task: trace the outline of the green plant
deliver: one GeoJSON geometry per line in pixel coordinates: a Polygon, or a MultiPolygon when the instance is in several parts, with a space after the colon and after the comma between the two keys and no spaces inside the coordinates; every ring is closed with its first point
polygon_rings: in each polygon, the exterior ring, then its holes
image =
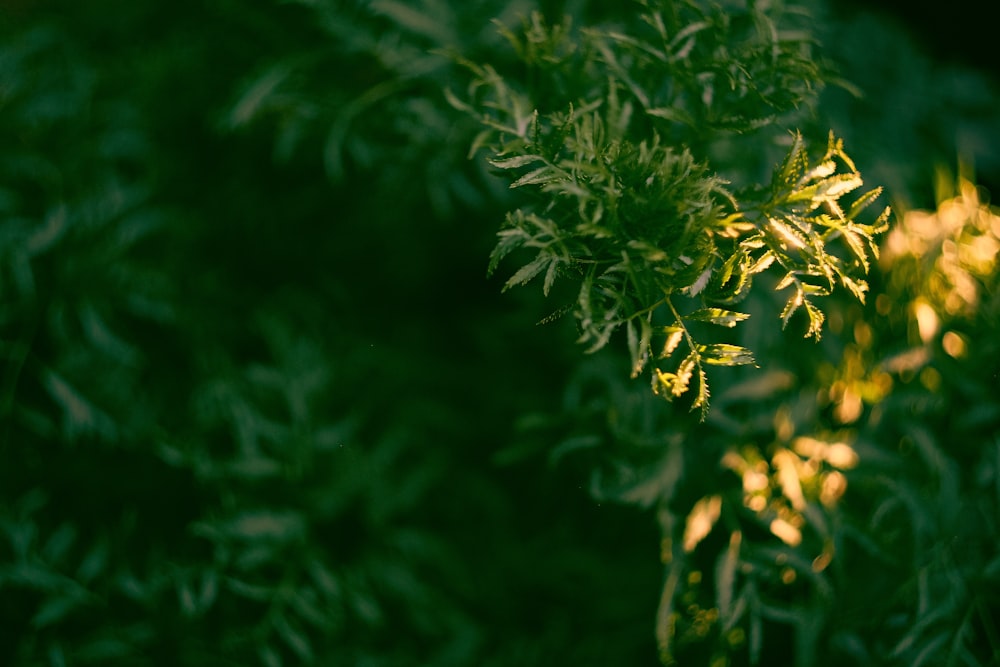
{"type": "Polygon", "coordinates": [[[582,2],[333,0],[161,4],[138,0],[126,6],[10,2],[0,14],[0,456],[0,664],[21,665],[619,665],[690,665],[985,665],[997,663],[998,509],[997,216],[968,177],[940,179],[937,211],[909,211],[906,202],[930,200],[931,160],[955,155],[947,135],[987,132],[991,91],[974,80],[923,76],[924,63],[875,22],[834,20],[821,4],[664,2],[614,5],[582,2]],[[575,318],[525,335],[523,312],[545,313],[547,299],[575,318]],[[858,173],[888,186],[897,215],[890,224],[858,173]],[[836,55],[868,96],[840,83],[820,53],[836,55]],[[488,262],[510,285],[541,284],[504,293],[481,273],[488,262]]]}
{"type": "Polygon", "coordinates": [[[772,154],[773,127],[816,120],[800,113],[830,74],[815,64],[808,37],[775,7],[700,8],[694,3],[645,3],[641,23],[573,32],[568,23],[550,26],[536,13],[517,32],[503,29],[528,75],[504,76],[487,64],[464,62],[474,77],[464,98],[451,101],[487,126],[472,146],[489,150],[491,163],[524,195],[500,232],[489,270],[510,256],[525,259],[503,289],[541,278],[543,293],[566,298],[588,352],[598,352],[623,328],[632,379],[652,364],[653,392],[674,400],[693,388],[692,408],[701,408],[701,425],[687,420],[614,371],[617,355],[587,363],[568,383],[562,414],[539,418],[524,436],[553,441],[552,460],[587,460],[595,498],[656,508],[663,536],[664,585],[655,631],[665,664],[956,664],[985,665],[1000,648],[993,615],[996,564],[987,547],[996,529],[995,438],[988,435],[998,413],[987,385],[995,380],[995,345],[971,346],[970,337],[995,325],[997,226],[966,181],[959,199],[943,200],[937,214],[910,213],[887,239],[881,261],[879,235],[890,227],[888,208],[868,223],[858,220],[881,190],[861,191],[861,176],[832,132],[822,157],[812,162],[797,131],[767,184],[754,186],[755,164],[733,148],[759,142],[761,154],[772,154]],[[819,340],[825,320],[837,337],[810,351],[767,331],[759,317],[777,313],[785,327],[800,308],[806,315],[806,336],[819,340]],[[705,367],[753,364],[764,366],[755,373],[728,374],[709,411],[705,367]],[[704,323],[743,329],[742,337],[718,339],[704,323]],[[959,370],[975,354],[993,380],[959,370]],[[956,420],[946,418],[957,395],[970,406],[956,420]],[[892,342],[901,336],[918,344],[902,351],[892,342]],[[965,448],[945,445],[957,428],[965,448]],[[791,642],[782,641],[781,625],[794,630],[791,642]]]}
{"type": "MultiPolygon", "coordinates": [[[[472,148],[488,147],[493,167],[511,174],[511,188],[528,191],[528,202],[509,214],[490,262],[491,271],[513,251],[529,260],[508,279],[505,289],[541,277],[546,296],[561,277],[579,285],[574,303],[558,312],[573,311],[588,353],[604,347],[618,328],[626,329],[633,377],[651,365],[653,391],[671,400],[693,389],[692,405],[705,417],[710,400],[706,367],[753,364],[753,351],[698,330],[700,322],[732,328],[750,315],[730,308],[744,299],[759,275],[769,270],[779,281],[768,289],[791,290],[779,317],[786,326],[800,308],[808,317],[806,335],[819,339],[824,316],[816,301],[841,285],[862,302],[868,287],[864,277],[877,253],[876,238],[887,227],[888,209],[867,223],[858,217],[881,194],[878,188],[857,194],[863,183],[856,168],[833,133],[818,160],[811,161],[803,137],[793,131],[787,153],[765,186],[753,185],[735,164],[712,165],[712,149],[735,133],[752,136],[793,117],[825,79],[810,53],[808,35],[781,24],[782,18],[752,4],[744,8],[700,8],[696,3],[652,3],[629,30],[582,29],[577,37],[566,24],[549,27],[537,12],[525,22],[520,33],[505,32],[529,73],[525,90],[492,67],[464,61],[474,76],[466,102],[452,96],[454,105],[478,116],[486,127],[472,148]]],[[[770,135],[756,139],[768,147],[770,135]]]]}
{"type": "MultiPolygon", "coordinates": [[[[440,150],[464,126],[440,95],[448,62],[425,52],[434,42],[402,3],[228,4],[163,13],[156,3],[138,1],[120,13],[26,7],[14,22],[0,21],[0,134],[6,148],[0,159],[0,597],[0,663],[7,665],[551,664],[569,653],[580,664],[605,664],[607,655],[650,653],[633,622],[612,645],[596,629],[636,613],[630,604],[599,608],[582,619],[563,610],[568,595],[584,603],[595,591],[574,585],[586,573],[601,570],[603,551],[578,548],[593,527],[577,516],[565,519],[562,534],[521,519],[543,494],[526,490],[544,471],[519,476],[516,496],[483,461],[524,404],[537,404],[546,387],[525,391],[507,361],[532,349],[507,333],[514,322],[485,299],[460,311],[440,291],[459,275],[482,276],[468,245],[488,245],[491,235],[455,219],[488,197],[480,169],[469,170],[462,140],[440,150]],[[377,104],[380,92],[405,101],[406,113],[377,104]],[[316,152],[342,167],[325,174],[316,152]],[[428,155],[439,165],[412,178],[428,155]],[[328,71],[352,71],[331,86],[328,71]],[[468,387],[469,372],[492,380],[468,387]],[[464,261],[429,262],[442,252],[464,261]]],[[[639,578],[611,576],[602,584],[609,593],[639,578]]],[[[471,279],[459,281],[478,298],[490,288],[471,279]]],[[[487,23],[463,12],[464,23],[487,23]]]]}

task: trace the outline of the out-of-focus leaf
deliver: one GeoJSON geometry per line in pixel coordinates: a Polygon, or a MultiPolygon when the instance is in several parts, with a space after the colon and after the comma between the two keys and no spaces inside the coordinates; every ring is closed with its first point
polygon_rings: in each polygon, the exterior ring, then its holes
{"type": "Polygon", "coordinates": [[[277,634],[301,661],[306,664],[313,662],[314,656],[311,644],[304,633],[296,625],[293,620],[282,614],[278,614],[274,620],[274,627],[277,634]]]}
{"type": "Polygon", "coordinates": [[[685,551],[693,551],[697,546],[711,531],[720,515],[722,506],[722,496],[714,495],[699,500],[688,515],[686,520],[683,539],[683,547],[685,551]]]}

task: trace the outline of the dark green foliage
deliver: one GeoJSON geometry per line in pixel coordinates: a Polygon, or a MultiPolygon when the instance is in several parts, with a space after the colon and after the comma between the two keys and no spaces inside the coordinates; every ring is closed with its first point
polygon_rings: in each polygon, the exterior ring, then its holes
{"type": "Polygon", "coordinates": [[[558,361],[537,364],[535,390],[505,360],[533,355],[480,279],[491,232],[458,222],[490,196],[462,141],[448,141],[462,126],[440,95],[447,67],[411,70],[427,42],[389,9],[407,15],[402,5],[309,7],[216,5],[167,18],[150,2],[112,20],[83,8],[27,15],[5,26],[0,114],[4,145],[0,270],[3,408],[0,477],[0,661],[4,664],[374,664],[378,665],[549,664],[570,651],[579,664],[606,664],[610,655],[653,658],[641,620],[655,608],[655,592],[643,583],[656,569],[631,551],[612,557],[601,538],[623,530],[653,532],[641,518],[620,513],[602,519],[569,478],[552,493],[546,470],[524,470],[513,480],[485,465],[524,406],[545,404],[545,378],[558,361]],[[389,64],[334,80],[329,103],[317,102],[313,73],[368,59],[376,52],[389,64]],[[384,113],[397,124],[387,133],[365,103],[372,86],[405,103],[411,113],[384,113]],[[290,75],[270,90],[249,90],[261,59],[290,75]],[[311,139],[333,125],[327,156],[336,184],[327,180],[311,139]],[[542,504],[564,518],[562,531],[522,518],[542,504]],[[414,180],[418,162],[433,153],[441,159],[440,173],[414,180]],[[278,118],[280,170],[272,166],[272,129],[251,122],[278,118]],[[583,617],[569,612],[624,590],[623,602],[597,607],[583,617]],[[610,624],[622,627],[612,651],[598,629],[610,624]],[[350,122],[337,120],[345,99],[360,109],[350,122]],[[137,57],[132,52],[135,35],[149,35],[137,57]],[[457,260],[438,263],[444,246],[457,260]],[[399,44],[379,41],[394,30],[399,44]]]}
{"type": "Polygon", "coordinates": [[[833,22],[818,3],[585,3],[391,1],[6,3],[0,11],[0,665],[599,665],[990,665],[998,660],[998,367],[997,214],[966,178],[927,187],[936,159],[955,159],[950,127],[972,137],[988,136],[995,99],[986,85],[941,100],[942,72],[929,79],[908,56],[852,65],[860,53],[906,54],[908,47],[863,19],[833,22]],[[899,216],[880,216],[866,182],[885,183],[899,216]],[[869,97],[853,98],[838,77],[833,60],[869,97]],[[531,322],[553,311],[574,316],[533,330],[531,322]]]}
{"type": "MultiPolygon", "coordinates": [[[[887,499],[876,490],[894,456],[863,444],[916,438],[932,473],[952,494],[936,501],[954,520],[966,511],[957,491],[960,467],[938,451],[932,425],[894,430],[908,418],[892,405],[927,411],[936,399],[921,393],[915,406],[904,389],[889,393],[892,382],[869,347],[888,304],[911,301],[925,321],[928,294],[953,302],[978,280],[995,278],[993,234],[953,221],[952,266],[933,265],[918,283],[904,265],[887,274],[890,281],[917,289],[908,299],[890,289],[866,318],[840,300],[821,304],[839,286],[863,305],[870,290],[866,276],[879,258],[879,235],[888,228],[888,209],[869,223],[857,218],[881,193],[880,187],[850,198],[862,185],[861,175],[832,132],[825,153],[813,163],[798,132],[767,185],[751,186],[753,164],[710,166],[693,153],[722,154],[728,132],[751,132],[791,117],[801,98],[785,107],[770,97],[771,116],[749,117],[725,111],[726,100],[714,95],[711,59],[693,45],[724,31],[721,23],[705,20],[666,30],[667,18],[681,3],[667,3],[643,16],[661,39],[644,41],[639,26],[614,33],[584,28],[575,42],[567,23],[548,30],[537,16],[524,24],[524,36],[507,33],[515,51],[532,70],[523,90],[488,66],[466,63],[474,78],[466,102],[452,101],[488,126],[472,145],[492,151],[491,166],[511,173],[511,189],[532,190],[532,198],[508,215],[490,262],[491,271],[509,255],[526,258],[505,287],[541,278],[543,295],[555,292],[558,280],[570,279],[580,286],[572,310],[588,352],[598,352],[624,327],[633,379],[654,358],[653,392],[674,399],[693,389],[692,407],[701,408],[705,426],[694,425],[668,410],[661,417],[622,380],[589,375],[571,382],[569,396],[598,392],[587,402],[574,401],[542,432],[558,440],[557,456],[590,454],[593,493],[598,497],[658,508],[666,570],[657,627],[661,658],[665,663],[825,664],[825,654],[860,663],[981,664],[998,648],[991,612],[992,597],[966,593],[971,572],[952,560],[909,561],[904,572],[940,571],[962,583],[948,603],[933,612],[931,600],[945,591],[918,574],[915,582],[892,572],[900,544],[879,546],[880,513],[904,504],[928,541],[909,548],[922,554],[939,542],[943,526],[925,518],[939,512],[920,505],[922,469],[899,470],[887,499]],[[857,342],[824,347],[826,363],[790,370],[789,349],[771,341],[754,357],[746,336],[701,344],[691,326],[703,322],[732,327],[775,306],[769,292],[791,290],[779,314],[784,325],[801,309],[807,317],[806,335],[817,339],[830,310],[841,333],[848,319],[857,342]],[[715,413],[709,411],[706,366],[754,364],[769,370],[760,376],[730,374],[715,413]],[[872,557],[888,566],[876,576],[894,583],[860,603],[854,596],[872,557]],[[675,85],[681,90],[699,82],[701,93],[669,100],[669,113],[650,100],[675,85]],[[795,639],[784,656],[773,633],[780,626],[791,626],[795,639]],[[686,111],[685,100],[712,100],[718,115],[686,111]],[[877,505],[854,508],[844,490],[856,487],[877,505]],[[977,279],[958,266],[974,252],[981,266],[977,279]],[[548,45],[543,58],[524,46],[526,42],[548,45]],[[648,90],[636,81],[649,70],[656,73],[648,90]],[[609,83],[595,89],[571,78],[576,71],[593,84],[609,83]],[[859,609],[879,609],[884,617],[856,616],[859,609]],[[928,639],[929,628],[945,618],[946,625],[928,639]],[[687,39],[683,57],[670,49],[687,39]],[[977,634],[989,649],[977,651],[977,634]]],[[[779,27],[756,35],[772,49],[725,52],[758,81],[765,65],[743,63],[780,50],[779,27]]],[[[976,521],[995,522],[995,498],[976,509],[976,521]]],[[[798,71],[812,83],[798,91],[819,89],[820,69],[798,71]]],[[[992,465],[976,458],[965,464],[992,479],[992,465]]],[[[925,386],[937,394],[937,374],[923,373],[925,386]]],[[[951,332],[952,355],[966,345],[951,332]]],[[[972,562],[984,565],[975,538],[972,562]]],[[[772,24],[751,6],[757,24],[772,24]]],[[[782,60],[762,59],[780,72],[782,60]]],[[[741,98],[740,110],[756,108],[741,98]]]]}

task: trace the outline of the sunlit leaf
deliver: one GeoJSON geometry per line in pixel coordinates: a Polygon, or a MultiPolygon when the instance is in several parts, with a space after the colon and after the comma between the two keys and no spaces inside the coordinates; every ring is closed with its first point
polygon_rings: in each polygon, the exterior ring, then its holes
{"type": "Polygon", "coordinates": [[[722,496],[712,495],[701,499],[695,503],[686,520],[683,538],[683,549],[688,552],[693,551],[702,540],[710,533],[721,513],[722,503],[722,496]]]}
{"type": "Polygon", "coordinates": [[[685,319],[691,320],[708,322],[722,326],[732,328],[739,322],[750,318],[749,314],[717,308],[704,308],[693,312],[685,316],[685,319]]]}
{"type": "Polygon", "coordinates": [[[698,368],[697,387],[696,395],[692,404],[692,409],[696,408],[700,408],[700,418],[703,422],[707,417],[709,405],[709,398],[710,394],[707,375],[706,371],[699,364],[698,368]]]}
{"type": "Polygon", "coordinates": [[[825,321],[825,314],[817,307],[807,300],[804,303],[809,319],[809,326],[804,336],[807,337],[811,336],[818,340],[822,332],[822,327],[825,321]]]}
{"type": "Polygon", "coordinates": [[[760,256],[749,269],[748,273],[753,274],[761,273],[762,272],[769,268],[776,258],[773,252],[767,251],[760,256]]]}
{"type": "Polygon", "coordinates": [[[844,217],[848,220],[855,220],[859,216],[861,212],[869,206],[883,193],[883,187],[877,187],[862,195],[856,200],[852,204],[850,208],[846,213],[844,217]]]}
{"type": "Polygon", "coordinates": [[[677,348],[683,339],[684,335],[684,331],[681,327],[673,326],[664,328],[667,335],[663,348],[659,356],[660,360],[670,357],[677,348]]]}
{"type": "Polygon", "coordinates": [[[744,347],[736,345],[724,343],[715,343],[699,346],[699,352],[702,356],[702,361],[707,364],[729,366],[754,364],[755,362],[751,351],[744,347]]]}
{"type": "Polygon", "coordinates": [[[791,317],[794,313],[803,303],[803,298],[801,292],[798,291],[790,297],[780,315],[781,321],[782,319],[783,328],[786,327],[791,317]]]}
{"type": "Polygon", "coordinates": [[[671,389],[673,396],[678,397],[687,391],[693,374],[696,368],[698,358],[696,352],[692,351],[679,365],[676,372],[676,378],[671,389]]]}
{"type": "Polygon", "coordinates": [[[807,247],[807,241],[802,232],[789,225],[782,221],[772,217],[769,222],[771,226],[777,234],[776,235],[779,240],[783,245],[792,247],[798,249],[803,249],[807,247]]]}

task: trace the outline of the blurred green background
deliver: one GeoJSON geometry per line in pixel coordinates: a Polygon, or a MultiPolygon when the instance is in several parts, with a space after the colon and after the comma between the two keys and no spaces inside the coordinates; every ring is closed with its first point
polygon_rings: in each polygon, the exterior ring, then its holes
{"type": "MultiPolygon", "coordinates": [[[[499,294],[503,278],[485,278],[486,261],[509,197],[505,186],[467,153],[476,125],[447,106],[442,88],[461,85],[456,69],[436,49],[454,49],[473,59],[504,59],[493,17],[510,24],[535,8],[582,23],[618,20],[634,7],[573,0],[274,1],[86,2],[7,0],[0,4],[0,665],[656,665],[652,627],[661,588],[660,537],[653,513],[592,500],[587,466],[573,459],[553,464],[530,427],[571,403],[565,390],[582,357],[569,322],[533,327],[548,305],[534,292],[499,294]]],[[[1000,103],[996,65],[982,45],[990,36],[975,8],[954,3],[931,14],[857,4],[811,5],[825,54],[864,95],[831,89],[821,101],[822,121],[842,135],[863,174],[902,209],[935,207],[935,170],[971,164],[978,182],[1000,192],[1000,103]]]]}

